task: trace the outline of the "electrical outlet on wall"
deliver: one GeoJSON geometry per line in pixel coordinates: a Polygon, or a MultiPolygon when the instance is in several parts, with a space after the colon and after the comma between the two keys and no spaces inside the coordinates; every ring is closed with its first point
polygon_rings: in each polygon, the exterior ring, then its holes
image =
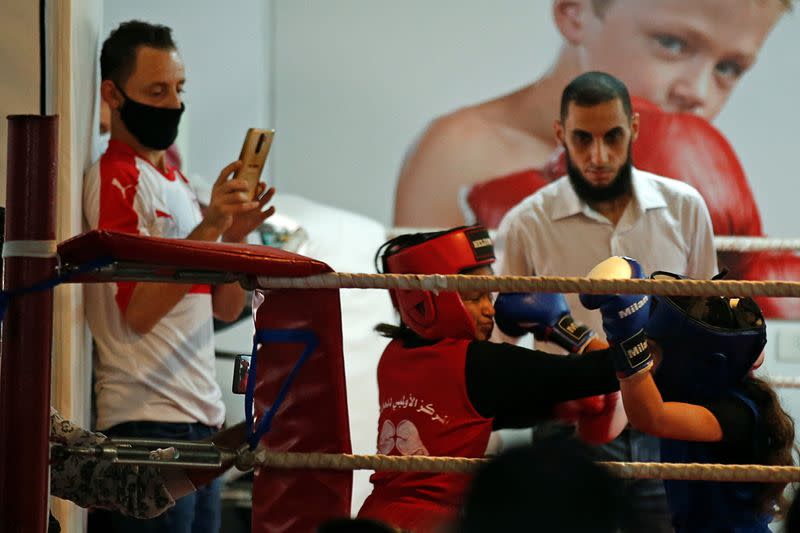
{"type": "Polygon", "coordinates": [[[792,363],[800,363],[800,324],[787,324],[776,331],[776,358],[778,361],[792,363]]]}

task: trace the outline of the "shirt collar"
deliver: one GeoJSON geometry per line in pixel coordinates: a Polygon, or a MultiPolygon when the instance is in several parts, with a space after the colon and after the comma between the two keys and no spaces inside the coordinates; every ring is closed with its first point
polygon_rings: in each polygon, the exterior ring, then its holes
{"type": "Polygon", "coordinates": [[[132,156],[139,157],[135,150],[131,146],[124,142],[117,139],[109,139],[108,145],[107,152],[115,152],[132,156]]]}
{"type": "MultiPolygon", "coordinates": [[[[578,197],[567,176],[563,176],[556,185],[557,189],[551,204],[550,214],[551,220],[557,220],[576,215],[591,208],[582,200],[578,197]]],[[[632,172],[632,181],[635,204],[643,211],[656,208],[666,207],[667,203],[662,193],[656,188],[651,180],[640,170],[633,167],[632,172]]]]}
{"type": "Polygon", "coordinates": [[[113,153],[124,154],[140,160],[142,161],[171,181],[176,179],[176,168],[170,166],[165,159],[166,172],[151,164],[150,161],[138,154],[133,147],[122,141],[113,138],[109,140],[108,147],[106,151],[108,153],[113,153]]]}

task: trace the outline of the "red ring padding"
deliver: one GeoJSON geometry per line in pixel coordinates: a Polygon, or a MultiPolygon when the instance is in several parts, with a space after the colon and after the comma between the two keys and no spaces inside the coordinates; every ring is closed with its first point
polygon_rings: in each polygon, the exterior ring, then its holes
{"type": "MultiPolygon", "coordinates": [[[[299,372],[287,396],[273,419],[272,428],[260,443],[275,451],[351,453],[342,349],[341,313],[338,290],[325,289],[305,290],[286,290],[265,291],[265,299],[256,312],[256,329],[301,329],[314,331],[321,343],[299,372]]],[[[323,522],[329,519],[350,516],[352,472],[303,470],[260,469],[256,471],[253,493],[253,533],[313,532],[323,522]]],[[[276,397],[283,380],[302,353],[302,344],[266,344],[259,350],[255,396],[256,414],[263,413],[276,397]]]]}
{"type": "MultiPolygon", "coordinates": [[[[188,269],[227,272],[239,272],[247,274],[287,277],[302,277],[331,271],[329,267],[322,262],[278,249],[260,245],[221,243],[154,237],[99,230],[92,230],[62,242],[58,246],[58,253],[62,264],[81,265],[107,256],[117,261],[176,267],[184,267],[188,269]]],[[[90,281],[84,277],[80,281],[90,281]]]]}
{"type": "MultiPolygon", "coordinates": [[[[319,339],[319,346],[301,369],[281,407],[274,417],[271,430],[262,440],[262,444],[280,451],[351,453],[342,346],[341,315],[338,289],[290,290],[263,291],[265,299],[256,312],[256,327],[260,329],[311,329],[319,339]]],[[[80,265],[103,257],[146,265],[291,277],[301,277],[333,271],[325,263],[266,246],[230,244],[168,239],[102,231],[92,231],[62,242],[57,249],[63,264],[80,265]]],[[[329,518],[348,516],[351,510],[352,471],[256,470],[253,492],[253,533],[310,532],[329,518]]],[[[259,350],[255,396],[256,414],[263,413],[275,398],[279,388],[301,353],[304,346],[297,344],[268,344],[259,350]]]]}

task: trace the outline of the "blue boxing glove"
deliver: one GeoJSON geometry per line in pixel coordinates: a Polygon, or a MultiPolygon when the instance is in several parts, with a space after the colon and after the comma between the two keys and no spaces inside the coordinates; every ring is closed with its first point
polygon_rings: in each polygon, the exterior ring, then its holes
{"type": "MultiPolygon", "coordinates": [[[[612,350],[616,370],[619,378],[627,378],[644,371],[648,371],[652,365],[652,357],[649,350],[644,329],[650,315],[650,298],[646,295],[614,294],[610,295],[580,294],[580,302],[588,309],[599,309],[603,319],[603,327],[612,350]]],[[[642,279],[644,275],[641,265],[630,257],[610,257],[596,266],[586,277],[592,278],[607,279],[642,279]]]]}
{"type": "Polygon", "coordinates": [[[495,321],[499,329],[507,335],[515,337],[521,336],[530,331],[537,340],[552,342],[573,353],[581,353],[595,335],[591,329],[574,321],[562,293],[500,293],[495,302],[495,321]]]}

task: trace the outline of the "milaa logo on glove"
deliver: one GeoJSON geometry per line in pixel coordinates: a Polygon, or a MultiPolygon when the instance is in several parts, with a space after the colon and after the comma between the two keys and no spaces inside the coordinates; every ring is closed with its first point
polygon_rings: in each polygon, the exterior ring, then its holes
{"type": "Polygon", "coordinates": [[[635,358],[648,350],[647,341],[643,341],[630,348],[626,348],[626,354],[629,360],[634,360],[635,358]]]}
{"type": "Polygon", "coordinates": [[[558,321],[557,325],[563,333],[569,337],[575,342],[577,342],[584,338],[590,331],[588,327],[578,323],[569,315],[565,315],[558,321]]]}
{"type": "Polygon", "coordinates": [[[642,309],[648,300],[648,296],[644,296],[642,299],[636,302],[630,306],[618,312],[619,318],[625,318],[630,316],[636,312],[642,309]]]}

